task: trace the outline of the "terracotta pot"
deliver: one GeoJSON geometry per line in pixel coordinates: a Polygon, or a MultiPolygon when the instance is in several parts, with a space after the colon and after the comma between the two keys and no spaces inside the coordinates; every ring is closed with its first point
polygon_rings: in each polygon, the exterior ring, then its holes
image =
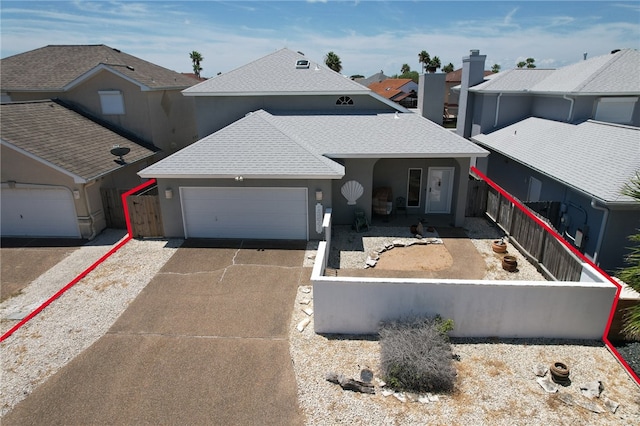
{"type": "Polygon", "coordinates": [[[503,269],[509,272],[515,272],[517,269],[517,261],[515,257],[513,256],[507,255],[503,257],[502,261],[502,265],[503,269]]]}
{"type": "Polygon", "coordinates": [[[494,252],[499,253],[505,253],[507,250],[507,243],[502,240],[494,240],[492,244],[492,248],[494,252]]]}

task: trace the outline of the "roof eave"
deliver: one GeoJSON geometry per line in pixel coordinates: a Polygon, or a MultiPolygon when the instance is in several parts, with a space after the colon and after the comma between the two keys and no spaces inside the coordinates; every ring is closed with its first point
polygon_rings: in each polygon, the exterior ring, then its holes
{"type": "Polygon", "coordinates": [[[186,96],[213,97],[227,97],[231,96],[235,97],[240,96],[305,96],[328,95],[336,96],[355,95],[364,95],[369,94],[369,90],[351,91],[264,91],[244,92],[246,91],[238,92],[190,92],[188,88],[182,91],[182,94],[186,96]]]}
{"type": "Polygon", "coordinates": [[[152,171],[146,172],[143,170],[137,173],[141,178],[172,179],[228,179],[235,180],[240,177],[241,177],[243,181],[249,180],[278,179],[298,179],[305,180],[312,179],[316,180],[337,179],[344,177],[344,173],[324,174],[248,174],[239,172],[235,174],[218,174],[172,173],[155,173],[152,171]]]}
{"type": "Polygon", "coordinates": [[[88,180],[57,165],[50,162],[19,147],[4,139],[0,139],[0,143],[10,149],[14,150],[27,157],[69,177],[71,177],[76,184],[84,184],[88,182],[88,180]]]}
{"type": "Polygon", "coordinates": [[[465,152],[461,153],[328,153],[324,154],[326,157],[336,159],[342,159],[346,158],[357,159],[385,158],[389,159],[408,158],[467,158],[471,157],[475,158],[480,157],[487,157],[490,152],[485,150],[485,152],[481,153],[476,152],[472,153],[465,152]]]}

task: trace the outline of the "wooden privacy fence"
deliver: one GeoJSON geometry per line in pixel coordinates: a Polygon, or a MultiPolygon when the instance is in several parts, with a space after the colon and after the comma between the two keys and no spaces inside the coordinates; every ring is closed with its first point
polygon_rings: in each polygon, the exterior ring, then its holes
{"type": "Polygon", "coordinates": [[[127,197],[127,203],[130,220],[132,237],[136,238],[149,237],[162,237],[164,233],[157,186],[154,186],[139,194],[133,194],[127,197]]]}
{"type": "MultiPolygon", "coordinates": [[[[561,242],[508,200],[492,188],[488,189],[486,214],[502,228],[516,245],[528,256],[530,260],[536,263],[549,275],[555,280],[564,281],[579,281],[583,269],[581,260],[576,256],[561,242]]],[[[531,211],[544,221],[548,223],[546,219],[531,211]]]]}
{"type": "Polygon", "coordinates": [[[122,195],[128,190],[113,188],[100,188],[106,222],[108,228],[121,229],[125,229],[127,228],[122,199],[122,195]]]}
{"type": "Polygon", "coordinates": [[[465,217],[480,217],[484,216],[487,206],[487,200],[488,186],[485,181],[474,179],[470,179],[468,184],[467,195],[467,199],[465,211],[465,217]]]}

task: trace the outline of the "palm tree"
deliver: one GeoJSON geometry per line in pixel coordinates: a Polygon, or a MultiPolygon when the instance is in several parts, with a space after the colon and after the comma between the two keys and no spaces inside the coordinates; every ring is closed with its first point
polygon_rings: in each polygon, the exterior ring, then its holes
{"type": "MultiPolygon", "coordinates": [[[[629,236],[629,240],[636,245],[630,249],[630,253],[626,257],[625,262],[628,266],[621,270],[617,275],[618,277],[636,291],[640,291],[640,229],[638,229],[638,233],[633,235],[629,236]]],[[[640,303],[628,309],[624,317],[623,333],[630,339],[640,339],[640,303]]],[[[623,188],[622,193],[634,199],[635,201],[640,202],[640,172],[637,172],[636,176],[627,184],[623,188]]]]}
{"type": "Polygon", "coordinates": [[[455,69],[453,64],[451,63],[448,64],[442,68],[442,71],[445,73],[453,72],[455,69]]]}
{"type": "Polygon", "coordinates": [[[331,69],[339,73],[342,69],[341,61],[338,55],[336,54],[332,51],[330,51],[325,57],[325,64],[331,69]]]}
{"type": "Polygon", "coordinates": [[[430,73],[434,73],[438,68],[441,68],[441,61],[439,57],[438,56],[434,56],[429,62],[428,66],[427,64],[427,69],[430,73]]]}
{"type": "Polygon", "coordinates": [[[529,68],[536,68],[535,61],[535,59],[533,58],[527,58],[526,61],[526,67],[529,68]]]}
{"type": "Polygon", "coordinates": [[[428,64],[431,60],[429,53],[424,50],[419,53],[419,63],[422,64],[422,67],[423,73],[426,68],[428,64]]]}
{"type": "Polygon", "coordinates": [[[409,65],[405,63],[405,64],[402,65],[401,70],[401,74],[405,74],[411,71],[411,70],[409,65]]]}
{"type": "Polygon", "coordinates": [[[501,67],[499,64],[494,64],[491,69],[492,73],[498,73],[500,71],[501,67]]]}
{"type": "Polygon", "coordinates": [[[192,60],[193,66],[193,70],[196,77],[200,78],[200,73],[202,70],[202,66],[201,68],[200,64],[204,59],[200,53],[196,51],[192,51],[190,54],[190,59],[192,60]]]}

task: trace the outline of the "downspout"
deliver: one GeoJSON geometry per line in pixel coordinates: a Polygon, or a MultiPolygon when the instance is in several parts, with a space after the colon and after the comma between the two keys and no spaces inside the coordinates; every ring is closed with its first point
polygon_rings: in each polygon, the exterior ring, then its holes
{"type": "Polygon", "coordinates": [[[89,219],[90,219],[92,235],[87,239],[92,240],[96,237],[97,233],[95,226],[95,221],[90,202],[90,198],[88,193],[87,188],[97,183],[97,179],[92,182],[84,185],[84,192],[88,214],[89,219]]]}
{"type": "Polygon", "coordinates": [[[593,262],[597,265],[598,256],[600,251],[604,236],[605,232],[605,228],[608,221],[609,209],[605,207],[601,207],[596,204],[597,202],[593,197],[590,202],[591,207],[597,210],[603,211],[603,216],[601,224],[597,242],[596,247],[594,254],[593,262]]]}
{"type": "Polygon", "coordinates": [[[565,94],[564,93],[563,98],[571,103],[569,113],[567,120],[567,122],[571,122],[573,114],[575,99],[571,98],[570,98],[565,94]]]}
{"type": "Polygon", "coordinates": [[[499,93],[497,97],[496,106],[495,117],[494,124],[494,128],[497,127],[500,108],[500,101],[503,94],[504,93],[499,93]]]}

